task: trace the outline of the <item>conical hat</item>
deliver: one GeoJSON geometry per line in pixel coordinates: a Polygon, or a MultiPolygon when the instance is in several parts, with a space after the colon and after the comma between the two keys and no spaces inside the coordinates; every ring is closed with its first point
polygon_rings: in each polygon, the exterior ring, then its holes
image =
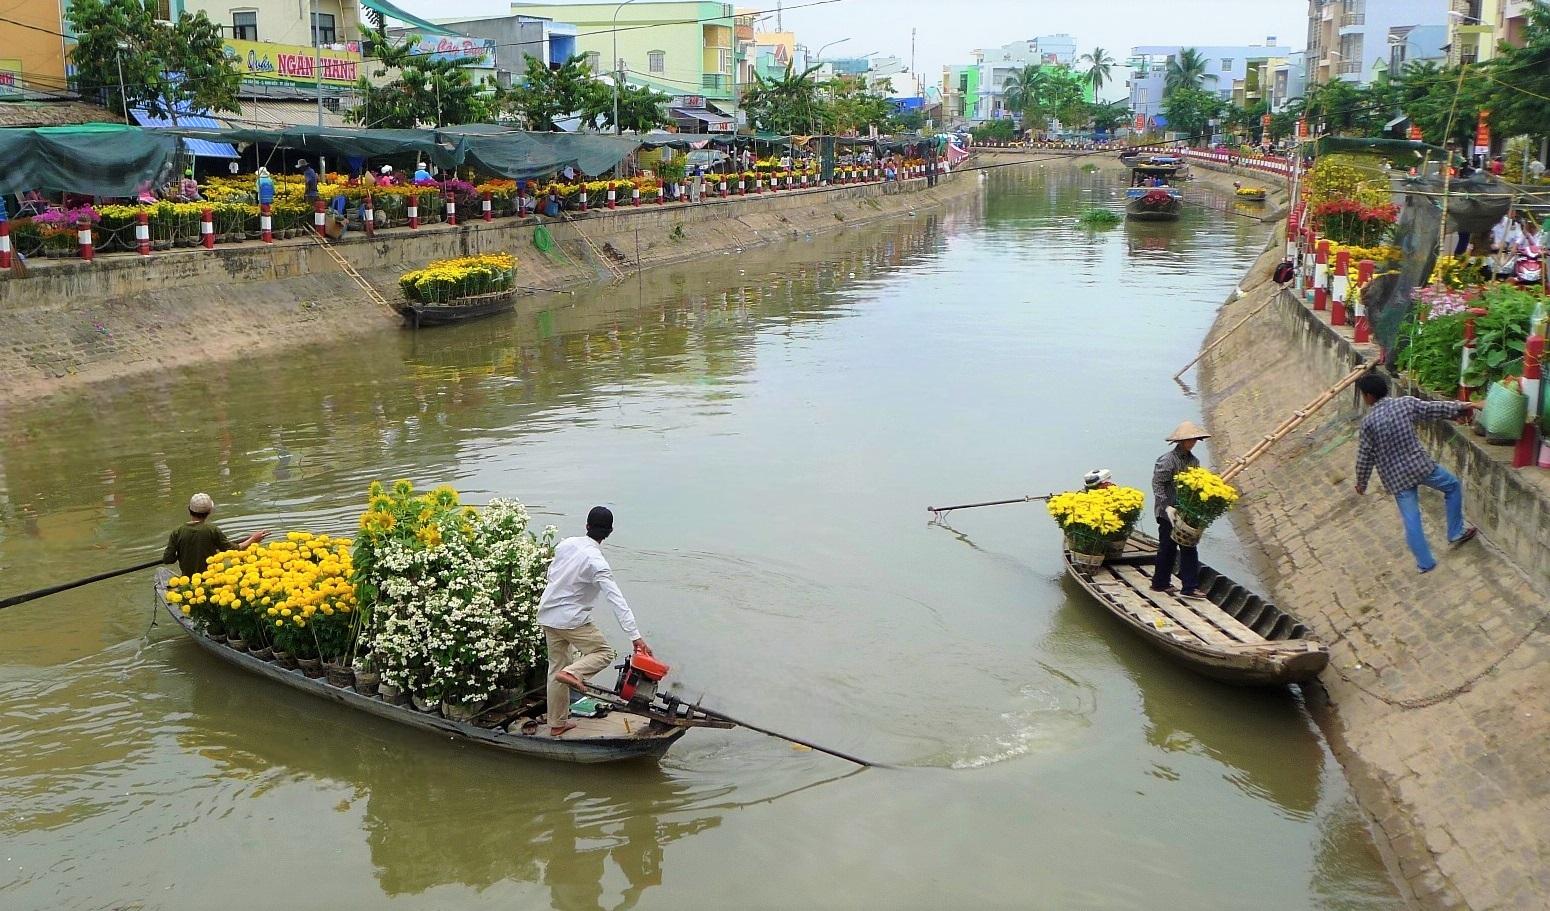
{"type": "Polygon", "coordinates": [[[1174,443],[1190,440],[1208,439],[1211,435],[1191,421],[1185,420],[1165,440],[1174,443]]]}

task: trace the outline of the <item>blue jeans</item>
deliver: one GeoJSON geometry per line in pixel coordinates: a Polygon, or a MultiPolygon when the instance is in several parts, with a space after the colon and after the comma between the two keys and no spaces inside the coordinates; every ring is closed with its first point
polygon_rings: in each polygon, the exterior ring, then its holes
{"type": "MultiPolygon", "coordinates": [[[[1404,527],[1406,541],[1422,573],[1437,566],[1423,528],[1418,496],[1418,486],[1394,493],[1404,527]]],[[[1447,519],[1447,535],[1450,542],[1457,541],[1465,532],[1462,504],[1463,498],[1461,483],[1452,473],[1439,466],[1419,484],[1436,490],[1444,494],[1447,519]]]]}

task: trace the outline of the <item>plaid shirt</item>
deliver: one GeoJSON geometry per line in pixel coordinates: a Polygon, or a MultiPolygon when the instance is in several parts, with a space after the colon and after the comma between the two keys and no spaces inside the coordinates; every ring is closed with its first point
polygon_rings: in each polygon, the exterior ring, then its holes
{"type": "Polygon", "coordinates": [[[1200,464],[1198,459],[1191,453],[1183,451],[1175,447],[1164,454],[1156,462],[1152,478],[1152,488],[1154,499],[1154,514],[1157,519],[1165,518],[1166,507],[1176,505],[1176,489],[1175,476],[1187,468],[1196,467],[1200,464]]]}
{"type": "Polygon", "coordinates": [[[1375,466],[1386,489],[1392,494],[1414,488],[1437,468],[1437,463],[1422,446],[1416,434],[1415,424],[1421,421],[1443,420],[1464,414],[1470,407],[1465,403],[1444,400],[1428,401],[1409,396],[1385,398],[1374,404],[1362,421],[1356,467],[1356,484],[1365,489],[1375,466]]]}

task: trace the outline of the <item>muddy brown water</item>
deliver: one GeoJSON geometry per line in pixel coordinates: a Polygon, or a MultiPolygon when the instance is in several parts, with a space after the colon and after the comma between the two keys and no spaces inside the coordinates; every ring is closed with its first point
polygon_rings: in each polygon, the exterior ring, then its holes
{"type": "MultiPolygon", "coordinates": [[[[195,489],[214,495],[224,527],[350,531],[371,478],[454,483],[470,500],[515,495],[569,534],[595,501],[614,506],[619,524],[607,550],[644,629],[685,696],[903,769],[865,771],[743,731],[693,731],[658,765],[574,767],[496,755],[352,714],[216,664],[154,615],[147,578],[121,578],[0,613],[0,906],[8,909],[539,908],[784,908],[1389,909],[1402,907],[1339,768],[1295,692],[1236,691],[1179,670],[1137,641],[1061,575],[1058,535],[1038,504],[954,513],[948,527],[928,526],[925,506],[1062,490],[1099,465],[1142,487],[1172,425],[1200,411],[1168,377],[1194,353],[1220,302],[1263,246],[1266,227],[1213,210],[1232,202],[1198,187],[1182,221],[1082,233],[1073,220],[1091,204],[1119,206],[1117,178],[1064,165],[994,173],[982,197],[871,228],[734,254],[570,298],[528,301],[510,318],[416,334],[395,333],[130,381],[13,410],[0,440],[0,593],[8,594],[152,556],[195,489]]],[[[1247,578],[1250,560],[1225,526],[1207,541],[1207,559],[1247,578]]]]}

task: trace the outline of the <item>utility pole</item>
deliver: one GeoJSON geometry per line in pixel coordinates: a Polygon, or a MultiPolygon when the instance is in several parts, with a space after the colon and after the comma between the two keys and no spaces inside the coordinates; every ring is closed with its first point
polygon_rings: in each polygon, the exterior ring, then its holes
{"type": "Polygon", "coordinates": [[[323,125],[324,110],[322,86],[322,71],[320,21],[318,5],[318,0],[312,0],[312,37],[315,54],[314,60],[317,112],[317,126],[321,132],[323,125]]]}
{"type": "Polygon", "coordinates": [[[915,73],[916,55],[916,28],[912,27],[911,34],[911,45],[910,72],[913,78],[915,73]]]}
{"type": "Polygon", "coordinates": [[[117,52],[115,57],[117,66],[118,78],[120,85],[121,105],[125,124],[130,126],[130,113],[127,104],[127,95],[122,68],[122,53],[128,46],[127,42],[120,40],[117,44],[117,52]]]}

